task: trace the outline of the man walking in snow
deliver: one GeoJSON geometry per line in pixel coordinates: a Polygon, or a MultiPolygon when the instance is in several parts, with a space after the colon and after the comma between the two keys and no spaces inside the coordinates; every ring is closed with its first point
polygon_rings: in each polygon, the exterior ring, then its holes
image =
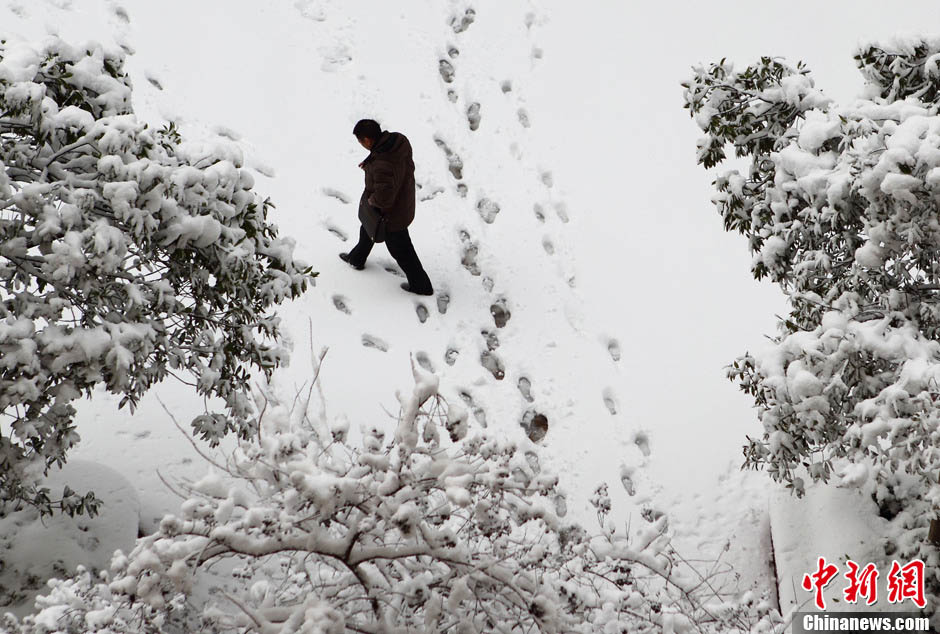
{"type": "MultiPolygon", "coordinates": [[[[385,225],[385,241],[389,252],[404,272],[408,281],[400,286],[406,291],[420,295],[433,295],[433,290],[429,277],[424,270],[412,244],[407,228],[413,221],[415,214],[415,190],[414,167],[411,145],[405,136],[396,132],[382,131],[380,126],[375,120],[365,119],[356,123],[353,132],[360,144],[371,152],[359,166],[365,171],[365,187],[360,202],[360,218],[366,217],[370,206],[381,214],[380,219],[385,225]]],[[[358,270],[362,270],[374,244],[373,240],[365,226],[361,226],[358,244],[349,252],[340,254],[340,258],[358,270]]]]}

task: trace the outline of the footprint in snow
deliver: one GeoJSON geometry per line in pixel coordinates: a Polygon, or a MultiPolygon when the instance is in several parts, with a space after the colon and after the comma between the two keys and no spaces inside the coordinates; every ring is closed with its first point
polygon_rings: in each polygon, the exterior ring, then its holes
{"type": "Polygon", "coordinates": [[[428,320],[429,314],[429,310],[422,304],[420,303],[416,305],[416,313],[420,323],[424,323],[428,320]]]}
{"type": "Polygon", "coordinates": [[[559,517],[565,517],[567,514],[567,504],[565,495],[562,493],[557,493],[554,499],[554,504],[556,515],[559,517]]]}
{"type": "Polygon", "coordinates": [[[446,314],[449,306],[450,300],[449,294],[441,292],[437,296],[436,301],[438,310],[441,315],[446,314]]]}
{"type": "Polygon", "coordinates": [[[613,361],[618,362],[621,360],[621,350],[618,340],[611,338],[608,343],[607,349],[613,361]]]}
{"type": "Polygon", "coordinates": [[[116,6],[112,8],[114,13],[123,23],[128,24],[130,23],[130,18],[128,13],[126,9],[122,6],[116,6]]]}
{"type": "Polygon", "coordinates": [[[450,21],[450,25],[452,28],[454,33],[457,34],[464,32],[470,27],[475,20],[475,10],[472,8],[467,8],[462,16],[453,16],[450,21]]]}
{"type": "Polygon", "coordinates": [[[452,103],[456,103],[458,101],[458,97],[457,94],[454,90],[450,89],[447,92],[447,96],[448,100],[452,103]]]}
{"type": "Polygon", "coordinates": [[[466,391],[458,392],[460,397],[471,411],[473,415],[484,428],[487,427],[486,416],[484,410],[480,407],[476,405],[471,395],[466,391]]]}
{"type": "Polygon", "coordinates": [[[542,59],[544,53],[542,47],[533,47],[532,49],[531,56],[533,60],[538,60],[542,59]]]}
{"type": "Polygon", "coordinates": [[[323,72],[336,72],[353,60],[349,47],[344,44],[336,44],[331,46],[321,47],[317,50],[322,59],[320,67],[323,72]]]}
{"type": "Polygon", "coordinates": [[[10,11],[15,15],[21,18],[27,17],[27,13],[25,9],[21,4],[15,3],[10,3],[9,6],[10,11]]]}
{"type": "Polygon", "coordinates": [[[611,415],[617,415],[617,402],[613,394],[613,391],[609,388],[605,388],[602,393],[602,397],[605,405],[611,415]]]}
{"type": "Polygon", "coordinates": [[[535,452],[531,451],[526,451],[524,455],[527,462],[530,468],[534,474],[538,475],[541,471],[540,462],[538,456],[535,452]]]}
{"type": "Polygon", "coordinates": [[[259,160],[255,159],[255,160],[250,161],[249,167],[265,177],[272,178],[276,178],[276,172],[273,167],[259,160]]]}
{"type": "Polygon", "coordinates": [[[469,127],[471,131],[476,131],[479,127],[481,120],[481,106],[479,102],[474,102],[467,108],[467,115],[469,127]]]}
{"type": "Polygon", "coordinates": [[[424,370],[430,373],[434,373],[435,371],[434,367],[426,353],[422,351],[418,351],[415,356],[415,359],[418,363],[424,370]]]}
{"type": "Polygon", "coordinates": [[[430,185],[426,187],[422,183],[417,183],[417,189],[422,191],[419,200],[423,202],[434,199],[436,197],[440,194],[444,193],[445,189],[442,187],[434,185],[430,185]]]}
{"type": "Polygon", "coordinates": [[[461,264],[472,276],[479,276],[481,272],[476,260],[478,253],[478,247],[476,243],[472,241],[470,235],[465,231],[461,231],[459,235],[463,248],[461,259],[461,264]]]}
{"type": "Polygon", "coordinates": [[[162,84],[156,76],[152,74],[145,72],[145,79],[153,86],[157,89],[162,91],[164,88],[162,84]]]}
{"type": "Polygon", "coordinates": [[[550,239],[546,236],[542,240],[542,244],[543,248],[548,255],[554,255],[555,251],[554,245],[550,239]]]}
{"type": "Polygon", "coordinates": [[[241,141],[242,137],[240,134],[231,128],[222,125],[218,125],[213,127],[213,132],[218,135],[229,140],[237,142],[241,141]]]}
{"type": "Polygon", "coordinates": [[[556,214],[563,223],[568,223],[570,219],[569,216],[566,203],[562,202],[558,202],[554,204],[554,207],[556,214]]]}
{"type": "Polygon", "coordinates": [[[339,238],[341,241],[346,242],[348,239],[348,235],[344,231],[337,227],[329,224],[325,226],[329,232],[339,238]]]}
{"type": "Polygon", "coordinates": [[[458,49],[454,46],[450,46],[447,52],[448,56],[452,59],[454,59],[459,56],[459,49],[458,49]]]}
{"type": "Polygon", "coordinates": [[[505,376],[505,369],[499,357],[491,350],[487,349],[482,352],[480,358],[481,365],[493,375],[496,380],[502,380],[505,376]]]}
{"type": "Polygon", "coordinates": [[[481,334],[484,338],[487,348],[490,352],[495,350],[500,346],[499,341],[497,335],[494,333],[486,330],[482,330],[481,334]]]}
{"type": "Polygon", "coordinates": [[[383,352],[387,352],[389,348],[387,343],[380,338],[367,334],[363,334],[361,340],[364,347],[377,349],[383,352]]]}
{"type": "Polygon", "coordinates": [[[641,431],[636,434],[634,441],[636,445],[645,457],[649,457],[651,453],[650,447],[650,443],[649,438],[646,432],[641,431]]]}
{"type": "Polygon", "coordinates": [[[351,311],[348,306],[346,302],[347,301],[345,297],[341,295],[334,295],[332,298],[333,306],[339,311],[347,315],[351,315],[351,311]]]}
{"type": "Polygon", "coordinates": [[[530,128],[531,124],[529,116],[527,112],[524,108],[519,108],[517,112],[517,117],[520,124],[524,128],[530,128]]]}
{"type": "Polygon", "coordinates": [[[479,200],[476,205],[477,211],[481,218],[488,224],[492,224],[501,209],[498,203],[488,198],[484,197],[479,200]]]}
{"type": "Polygon", "coordinates": [[[514,479],[521,483],[524,487],[528,488],[532,480],[528,473],[527,473],[520,467],[516,467],[512,469],[511,474],[514,479]]]}
{"type": "Polygon", "coordinates": [[[326,14],[323,8],[314,0],[297,0],[294,4],[295,8],[299,11],[302,17],[319,22],[324,22],[326,19],[326,14]]]}
{"type": "Polygon", "coordinates": [[[526,400],[531,403],[534,399],[531,393],[531,382],[528,378],[523,376],[519,378],[517,385],[520,392],[526,400]]]}
{"type": "Polygon", "coordinates": [[[394,275],[402,278],[406,278],[405,274],[399,269],[391,265],[382,265],[385,271],[394,275]]]}
{"type": "Polygon", "coordinates": [[[420,202],[425,202],[433,199],[445,191],[443,188],[436,188],[431,190],[420,198],[420,202]]]}
{"type": "Polygon", "coordinates": [[[624,464],[621,468],[621,482],[628,495],[632,497],[636,494],[636,485],[633,477],[634,471],[633,467],[629,467],[624,464]]]}
{"type": "Polygon", "coordinates": [[[544,414],[538,413],[534,410],[527,410],[524,414],[520,424],[531,441],[536,443],[542,440],[547,435],[548,427],[548,419],[544,414]]]}
{"type": "Polygon", "coordinates": [[[454,81],[456,70],[453,64],[446,59],[439,59],[439,72],[444,82],[449,84],[454,81]]]}
{"type": "Polygon", "coordinates": [[[653,523],[666,515],[661,511],[654,509],[651,507],[646,507],[641,509],[640,513],[644,520],[650,523],[653,523]]]}
{"type": "Polygon", "coordinates": [[[533,206],[533,211],[537,220],[541,223],[545,223],[545,218],[544,209],[541,204],[535,203],[533,206]]]}
{"type": "Polygon", "coordinates": [[[494,287],[494,280],[488,276],[484,276],[481,281],[483,288],[488,292],[492,292],[494,287]]]}
{"type": "Polygon", "coordinates": [[[501,91],[505,94],[512,91],[512,84],[510,80],[503,80],[500,84],[501,91]]]}
{"type": "Polygon", "coordinates": [[[445,363],[449,366],[453,366],[455,363],[459,355],[459,351],[455,348],[452,347],[447,349],[444,356],[445,363]]]}
{"type": "Polygon", "coordinates": [[[543,171],[540,175],[540,179],[543,184],[548,188],[552,188],[554,183],[553,178],[552,172],[548,171],[543,171]]]}
{"type": "Polygon", "coordinates": [[[466,198],[468,192],[468,188],[466,184],[462,182],[458,182],[456,186],[456,191],[458,195],[462,198],[466,198]]]}
{"type": "Polygon", "coordinates": [[[323,195],[339,200],[342,204],[350,204],[350,198],[342,192],[333,188],[325,187],[321,189],[323,195]]]}
{"type": "Polygon", "coordinates": [[[449,147],[442,139],[435,137],[434,140],[435,144],[442,150],[448,162],[448,168],[454,178],[459,181],[463,178],[463,162],[460,156],[449,147]]]}
{"type": "Polygon", "coordinates": [[[511,312],[507,309],[505,298],[499,298],[490,308],[490,313],[497,328],[503,328],[508,322],[511,316],[511,312]]]}

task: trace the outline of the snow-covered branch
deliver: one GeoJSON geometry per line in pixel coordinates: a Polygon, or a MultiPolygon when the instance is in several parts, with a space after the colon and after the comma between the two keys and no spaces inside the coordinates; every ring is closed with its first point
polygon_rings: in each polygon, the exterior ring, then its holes
{"type": "MultiPolygon", "coordinates": [[[[92,44],[78,48],[52,38],[37,46],[10,42],[0,43],[4,72],[0,78],[0,211],[0,355],[0,411],[16,414],[14,424],[0,435],[0,502],[29,502],[47,513],[53,510],[49,495],[25,475],[37,465],[39,473],[62,461],[77,437],[72,430],[73,401],[100,384],[133,406],[148,389],[168,376],[194,375],[198,392],[225,400],[226,413],[207,413],[193,421],[196,432],[213,442],[226,432],[252,433],[248,378],[252,370],[268,375],[283,359],[276,340],[280,328],[273,307],[304,292],[312,272],[291,258],[292,242],[279,237],[267,218],[270,203],[257,195],[238,148],[232,145],[194,146],[184,142],[173,124],[156,131],[137,119],[130,107],[131,86],[123,70],[123,53],[92,44]]],[[[95,510],[94,497],[81,506],[62,508],[71,513],[95,510]]]]}
{"type": "Polygon", "coordinates": [[[71,580],[53,582],[53,594],[38,601],[40,611],[17,626],[24,632],[44,632],[44,624],[108,632],[146,631],[170,623],[203,631],[442,632],[591,632],[606,631],[661,632],[667,623],[678,631],[729,632],[771,622],[769,605],[728,602],[696,577],[681,575],[661,519],[633,535],[614,531],[604,519],[611,505],[603,486],[594,499],[603,528],[596,536],[556,515],[552,501],[557,494],[557,478],[534,467],[515,446],[483,433],[447,432],[449,406],[437,393],[437,379],[415,368],[416,389],[404,399],[397,433],[389,442],[379,429],[364,430],[360,443],[351,444],[342,432],[322,438],[315,428],[329,429],[328,422],[297,415],[267,393],[262,437],[243,441],[225,466],[188,485],[189,497],[178,516],[165,517],[156,534],[140,539],[133,553],[115,556],[111,575],[95,583],[84,573],[71,580]],[[191,597],[205,583],[219,583],[225,596],[203,607],[191,597]],[[340,446],[346,451],[326,451],[326,446],[340,446]],[[231,572],[214,576],[210,567],[231,572]],[[231,578],[241,580],[234,592],[231,578]]]}
{"type": "Polygon", "coordinates": [[[725,61],[697,70],[686,86],[686,104],[705,136],[699,143],[699,162],[708,168],[723,161],[728,143],[751,162],[746,176],[733,169],[717,176],[714,201],[727,230],[744,234],[753,255],[751,270],[756,278],[769,277],[783,289],[791,305],[770,352],[740,357],[729,369],[729,377],[756,401],[763,430],[745,446],[747,466],[761,468],[802,495],[807,479],[836,482],[870,493],[886,518],[895,523],[900,537],[886,546],[886,556],[923,559],[932,572],[927,585],[940,590],[940,555],[924,539],[940,501],[940,406],[940,297],[940,228],[937,211],[940,200],[940,40],[932,39],[863,47],[855,58],[867,82],[865,98],[841,107],[818,95],[803,68],[792,69],[768,58],[737,73],[725,61]],[[741,108],[774,94],[788,108],[741,108]],[[765,143],[752,141],[754,131],[769,132],[765,143]]]}

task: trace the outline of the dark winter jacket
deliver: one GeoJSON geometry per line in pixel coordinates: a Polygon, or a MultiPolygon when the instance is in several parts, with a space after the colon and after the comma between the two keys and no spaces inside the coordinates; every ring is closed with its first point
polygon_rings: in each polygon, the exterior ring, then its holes
{"type": "Polygon", "coordinates": [[[414,167],[411,145],[405,136],[396,132],[383,132],[381,136],[375,141],[370,153],[362,165],[365,172],[365,187],[360,202],[360,206],[368,204],[378,208],[387,217],[387,231],[401,231],[410,225],[415,215],[415,190],[414,167]]]}

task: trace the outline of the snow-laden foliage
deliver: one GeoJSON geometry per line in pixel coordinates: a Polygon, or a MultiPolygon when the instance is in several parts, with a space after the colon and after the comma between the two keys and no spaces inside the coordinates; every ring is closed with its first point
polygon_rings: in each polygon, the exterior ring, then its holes
{"type": "Polygon", "coordinates": [[[74,579],[51,582],[51,594],[37,601],[38,612],[21,624],[7,623],[14,631],[40,633],[55,631],[112,632],[198,631],[319,632],[583,632],[740,631],[772,624],[770,607],[755,600],[727,602],[710,589],[709,580],[684,571],[669,543],[662,518],[627,532],[613,528],[606,485],[599,487],[592,499],[602,529],[595,535],[562,520],[555,511],[557,478],[541,470],[534,455],[469,427],[466,411],[443,400],[437,393],[437,378],[415,368],[415,391],[404,397],[396,434],[388,440],[380,429],[368,429],[354,442],[345,425],[328,426],[305,415],[306,407],[289,408],[269,400],[264,406],[257,440],[243,441],[225,463],[217,462],[208,476],[187,486],[188,496],[179,515],[164,518],[157,533],[143,538],[129,555],[116,554],[111,573],[97,577],[83,569],[74,579]],[[219,585],[208,605],[194,597],[213,581],[219,585]]]}
{"type": "Polygon", "coordinates": [[[940,198],[940,118],[937,101],[940,84],[940,41],[915,41],[863,48],[855,58],[867,81],[866,98],[840,107],[815,89],[807,71],[767,58],[739,72],[724,61],[696,71],[685,87],[686,106],[706,135],[699,143],[699,162],[709,168],[725,159],[724,148],[732,144],[738,156],[750,158],[745,174],[733,169],[717,176],[715,202],[727,228],[746,236],[753,255],[752,271],[756,278],[769,277],[785,291],[791,308],[769,353],[737,359],[728,373],[757,403],[765,433],[748,441],[745,451],[748,467],[766,467],[771,475],[802,494],[806,477],[870,490],[885,516],[895,522],[901,537],[885,545],[888,556],[925,559],[934,576],[939,572],[936,548],[923,542],[940,498],[940,407],[940,198]]]}
{"type": "Polygon", "coordinates": [[[96,500],[67,490],[60,501],[32,483],[34,474],[62,461],[76,441],[72,402],[98,385],[123,396],[121,404],[133,407],[144,392],[171,373],[194,377],[199,393],[223,399],[228,413],[207,413],[192,422],[197,433],[212,441],[231,430],[251,432],[247,378],[251,366],[269,374],[283,354],[274,343],[279,323],[270,308],[304,291],[311,272],[292,260],[292,247],[266,219],[270,204],[252,191],[253,181],[236,146],[184,143],[173,125],[155,131],[131,113],[131,84],[122,69],[123,53],[92,45],[76,48],[53,38],[40,46],[0,42],[0,409],[9,420],[0,426],[0,500],[23,500],[48,512],[57,506],[70,513],[92,510],[96,500]]]}

